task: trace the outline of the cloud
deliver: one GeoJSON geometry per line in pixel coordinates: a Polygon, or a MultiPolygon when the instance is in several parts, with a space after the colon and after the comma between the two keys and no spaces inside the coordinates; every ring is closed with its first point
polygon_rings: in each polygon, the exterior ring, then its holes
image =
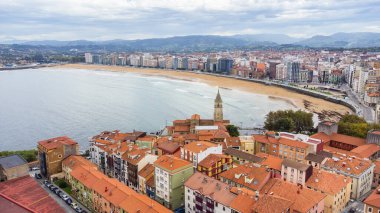
{"type": "Polygon", "coordinates": [[[204,34],[223,35],[257,33],[281,33],[300,36],[310,36],[318,34],[331,34],[337,32],[350,32],[363,31],[380,32],[380,2],[376,0],[365,0],[361,1],[347,0],[326,0],[322,1],[306,0],[285,1],[281,0],[272,1],[264,0],[170,0],[67,0],[1,0],[0,5],[0,26],[2,30],[0,39],[41,40],[47,39],[66,40],[86,39],[91,40],[120,39],[131,39],[157,37],[164,37],[180,35],[195,35],[204,34]]]}

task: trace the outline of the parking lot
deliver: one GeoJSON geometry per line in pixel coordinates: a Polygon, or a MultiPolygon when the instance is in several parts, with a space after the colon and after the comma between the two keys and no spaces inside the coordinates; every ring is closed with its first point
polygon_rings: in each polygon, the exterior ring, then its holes
{"type": "Polygon", "coordinates": [[[81,212],[85,213],[86,212],[91,212],[72,197],[64,192],[57,186],[53,183],[52,183],[41,177],[36,178],[36,174],[39,174],[39,170],[29,171],[30,176],[36,179],[36,180],[41,186],[41,187],[45,189],[48,193],[61,207],[65,209],[66,212],[74,213],[77,212],[81,212]],[[72,203],[77,203],[75,204],[77,205],[74,204],[74,208],[72,203]]]}

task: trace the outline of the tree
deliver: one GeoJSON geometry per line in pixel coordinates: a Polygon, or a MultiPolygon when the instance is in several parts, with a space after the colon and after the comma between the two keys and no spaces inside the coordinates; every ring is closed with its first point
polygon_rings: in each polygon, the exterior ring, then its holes
{"type": "Polygon", "coordinates": [[[338,133],[356,137],[365,138],[366,138],[368,131],[374,129],[380,129],[380,125],[378,124],[371,124],[367,123],[364,119],[356,115],[344,115],[338,123],[338,133]]]}
{"type": "Polygon", "coordinates": [[[239,132],[237,127],[234,125],[228,125],[226,126],[228,133],[229,131],[229,133],[231,137],[235,137],[239,136],[239,132]]]}
{"type": "Polygon", "coordinates": [[[278,131],[286,131],[290,132],[297,131],[295,132],[308,131],[312,129],[313,129],[314,124],[312,118],[313,118],[313,114],[299,110],[298,111],[288,110],[279,110],[279,111],[267,113],[266,120],[264,123],[264,127],[269,130],[278,131]]]}

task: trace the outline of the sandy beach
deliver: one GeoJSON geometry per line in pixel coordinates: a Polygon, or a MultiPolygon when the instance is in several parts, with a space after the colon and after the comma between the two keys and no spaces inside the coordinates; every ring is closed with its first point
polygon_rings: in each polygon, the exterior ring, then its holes
{"type": "Polygon", "coordinates": [[[282,99],[290,102],[298,108],[318,114],[321,120],[324,119],[329,119],[335,121],[339,120],[340,116],[347,113],[353,113],[348,107],[330,102],[325,100],[316,98],[301,94],[282,88],[251,82],[222,77],[200,74],[170,70],[143,68],[126,67],[118,66],[92,65],[80,64],[68,64],[66,65],[58,66],[55,68],[71,68],[93,70],[98,70],[120,72],[131,72],[145,75],[158,76],[177,79],[203,82],[210,85],[228,89],[235,89],[260,94],[267,95],[271,98],[278,99],[282,99]]]}

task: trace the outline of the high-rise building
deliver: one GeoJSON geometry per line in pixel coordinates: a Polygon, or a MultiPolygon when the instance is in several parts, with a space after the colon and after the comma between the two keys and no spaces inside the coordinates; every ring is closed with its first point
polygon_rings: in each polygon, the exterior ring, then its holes
{"type": "Polygon", "coordinates": [[[220,58],[219,60],[218,58],[217,72],[223,73],[230,74],[230,73],[232,69],[233,64],[233,60],[228,58],[220,58]]]}
{"type": "Polygon", "coordinates": [[[90,53],[85,53],[85,63],[93,63],[93,61],[92,54],[90,53]]]}

